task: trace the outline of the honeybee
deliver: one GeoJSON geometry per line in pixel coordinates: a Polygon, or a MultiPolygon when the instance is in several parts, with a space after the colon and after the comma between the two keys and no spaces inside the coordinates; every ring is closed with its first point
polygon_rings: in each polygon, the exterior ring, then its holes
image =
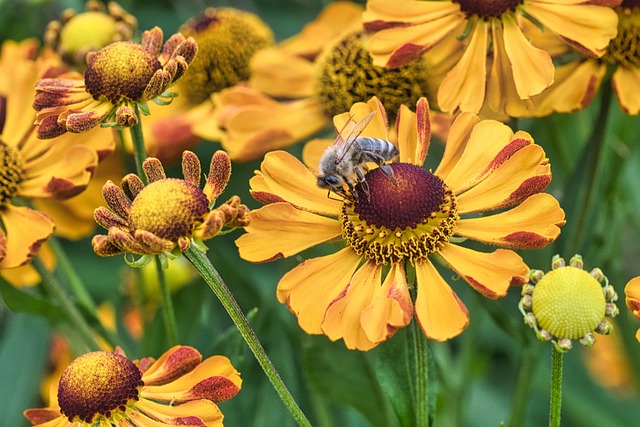
{"type": "Polygon", "coordinates": [[[371,162],[377,163],[384,174],[395,181],[392,168],[387,163],[399,155],[399,149],[389,141],[379,138],[361,137],[359,136],[375,115],[375,110],[361,120],[357,122],[351,117],[338,134],[333,144],[327,148],[321,157],[318,168],[317,187],[328,189],[328,197],[332,191],[345,198],[353,198],[358,202],[358,194],[354,189],[359,182],[365,194],[370,197],[369,189],[365,179],[366,163],[371,162]],[[345,184],[348,188],[349,192],[345,189],[345,184]]]}

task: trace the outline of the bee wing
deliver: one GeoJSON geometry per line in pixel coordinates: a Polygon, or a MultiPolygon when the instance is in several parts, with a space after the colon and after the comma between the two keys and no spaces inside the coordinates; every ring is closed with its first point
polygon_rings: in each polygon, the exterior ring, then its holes
{"type": "Polygon", "coordinates": [[[356,122],[352,115],[338,133],[333,145],[337,148],[337,160],[340,161],[346,154],[349,150],[349,148],[371,121],[376,112],[372,111],[360,121],[356,122]]]}

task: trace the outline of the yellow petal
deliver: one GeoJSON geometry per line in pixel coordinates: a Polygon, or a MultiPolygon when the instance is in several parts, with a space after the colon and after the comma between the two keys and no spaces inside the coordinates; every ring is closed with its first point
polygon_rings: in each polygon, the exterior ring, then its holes
{"type": "Polygon", "coordinates": [[[480,119],[473,113],[461,113],[453,122],[449,130],[444,153],[442,158],[434,174],[440,176],[448,182],[450,181],[451,170],[458,164],[465,150],[471,134],[475,126],[479,123],[480,119]]]}
{"type": "Polygon", "coordinates": [[[336,131],[340,133],[344,138],[348,137],[349,132],[353,127],[354,122],[357,123],[363,119],[371,112],[375,111],[376,113],[368,124],[360,134],[362,136],[378,138],[389,140],[388,131],[388,120],[385,108],[377,97],[373,96],[368,102],[358,102],[352,105],[349,112],[336,115],[333,120],[336,131]]]}
{"type": "Polygon", "coordinates": [[[223,427],[223,415],[217,404],[205,399],[201,399],[187,402],[177,405],[168,405],[155,402],[147,398],[143,398],[135,404],[139,410],[128,411],[127,415],[131,420],[131,425],[137,426],[154,427],[163,427],[171,425],[178,425],[182,424],[191,417],[197,417],[204,422],[207,427],[223,427]]]}
{"type": "Polygon", "coordinates": [[[560,207],[558,201],[551,195],[544,193],[540,193],[532,196],[511,210],[494,215],[459,220],[457,224],[456,234],[462,236],[494,245],[517,249],[528,249],[544,247],[555,240],[560,233],[560,226],[564,225],[565,219],[564,211],[560,207]]]}
{"type": "Polygon", "coordinates": [[[316,245],[333,239],[341,235],[340,221],[335,220],[297,209],[288,203],[273,203],[256,210],[252,210],[249,215],[250,225],[245,228],[246,233],[239,237],[235,242],[239,249],[240,256],[244,259],[251,262],[264,262],[290,256],[316,245]]]}
{"type": "Polygon", "coordinates": [[[17,267],[25,264],[31,260],[33,256],[37,253],[41,246],[52,234],[55,227],[51,220],[45,214],[26,207],[18,207],[8,204],[3,207],[1,219],[3,223],[5,231],[0,231],[5,237],[4,248],[0,248],[0,254],[4,254],[4,258],[0,259],[0,269],[11,268],[17,267]]]}
{"type": "MultiPolygon", "coordinates": [[[[35,269],[32,264],[27,264],[19,267],[6,269],[0,269],[0,275],[12,285],[15,287],[33,286],[39,283],[41,279],[39,274],[35,269]]],[[[56,262],[55,256],[49,245],[45,243],[38,252],[38,256],[43,262],[47,269],[52,270],[55,268],[56,262]]]]}
{"type": "Polygon", "coordinates": [[[250,87],[258,91],[274,97],[298,98],[309,97],[313,95],[313,86],[315,82],[315,65],[309,60],[278,47],[261,49],[252,56],[250,65],[251,71],[249,82],[250,87]]]}
{"type": "Polygon", "coordinates": [[[361,259],[351,248],[346,248],[338,252],[327,256],[307,260],[283,276],[278,285],[277,292],[277,298],[282,303],[286,302],[290,310],[297,316],[300,327],[306,332],[312,334],[323,334],[321,327],[326,311],[330,305],[348,285],[361,259]]]}
{"type": "Polygon", "coordinates": [[[440,109],[445,112],[452,112],[458,109],[464,112],[479,112],[485,100],[485,90],[487,75],[486,53],[489,41],[488,26],[484,21],[477,21],[468,46],[457,64],[447,73],[438,90],[437,98],[440,109]]]}
{"type": "Polygon", "coordinates": [[[640,276],[639,276],[632,279],[626,284],[624,289],[625,297],[625,301],[628,309],[632,311],[637,317],[640,310],[640,276]]]}
{"type": "Polygon", "coordinates": [[[322,139],[316,138],[309,141],[305,144],[303,148],[302,157],[303,163],[313,170],[318,170],[319,162],[326,149],[334,143],[334,139],[322,139]]]}
{"type": "Polygon", "coordinates": [[[458,335],[467,327],[469,321],[467,308],[457,296],[431,263],[428,261],[423,263],[416,263],[417,294],[415,305],[415,317],[426,336],[431,339],[438,341],[445,341],[458,335]]]}
{"type": "Polygon", "coordinates": [[[521,285],[525,283],[525,278],[529,269],[520,256],[513,251],[500,249],[490,253],[484,253],[448,243],[439,253],[451,268],[475,289],[486,297],[494,299],[505,296],[510,285],[521,285]]]}
{"type": "Polygon", "coordinates": [[[428,151],[431,139],[431,124],[429,106],[428,102],[426,98],[420,98],[416,105],[416,113],[412,112],[409,108],[404,105],[400,106],[396,121],[396,125],[401,162],[414,164],[419,166],[423,165],[428,151]]]}
{"type": "Polygon", "coordinates": [[[633,115],[638,115],[640,112],[640,100],[638,96],[640,92],[640,68],[636,67],[631,68],[627,67],[619,66],[618,67],[613,76],[612,83],[620,105],[623,110],[628,114],[633,115]]]}
{"type": "Polygon", "coordinates": [[[317,177],[295,157],[284,151],[269,152],[262,163],[261,168],[250,181],[252,196],[263,203],[268,203],[276,201],[286,201],[302,209],[328,216],[337,217],[341,202],[329,198],[326,189],[320,189],[317,185],[317,177]]]}

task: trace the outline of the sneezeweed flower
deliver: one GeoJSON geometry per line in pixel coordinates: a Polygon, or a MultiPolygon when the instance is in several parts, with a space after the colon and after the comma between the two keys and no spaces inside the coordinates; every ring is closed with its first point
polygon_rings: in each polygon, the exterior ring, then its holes
{"type": "Polygon", "coordinates": [[[100,49],[113,42],[129,40],[133,37],[137,27],[137,19],[129,14],[115,2],[110,2],[107,9],[100,1],[90,0],[85,4],[85,11],[78,14],[72,9],[65,10],[61,15],[59,20],[51,21],[46,27],[44,37],[45,44],[57,52],[66,63],[72,67],[84,70],[86,66],[85,58],[87,53],[100,49]]]}
{"type": "Polygon", "coordinates": [[[546,273],[539,270],[531,270],[528,275],[528,283],[523,288],[519,307],[528,326],[535,330],[537,338],[542,341],[551,341],[558,351],[565,352],[572,348],[572,340],[578,339],[581,344],[590,348],[595,342],[594,332],[601,334],[611,333],[612,325],[609,319],[618,315],[618,309],[615,304],[617,293],[599,268],[595,268],[589,273],[583,270],[583,259],[578,255],[572,257],[568,266],[558,254],[552,258],[552,270],[546,273]]]}
{"type": "Polygon", "coordinates": [[[529,20],[556,34],[573,47],[589,55],[600,57],[611,39],[616,35],[617,15],[608,7],[618,4],[620,0],[574,1],[559,0],[549,1],[538,0],[489,2],[453,0],[449,1],[369,0],[363,18],[365,28],[374,33],[369,40],[369,49],[376,65],[392,67],[401,66],[418,58],[439,44],[462,44],[457,61],[439,84],[437,105],[444,112],[467,111],[479,113],[484,107],[496,113],[515,115],[527,115],[531,107],[527,101],[550,86],[554,79],[554,66],[549,53],[532,45],[522,31],[521,20],[529,20]]]}
{"type": "Polygon", "coordinates": [[[38,137],[44,139],[52,138],[67,132],[79,133],[88,131],[100,124],[124,127],[130,127],[138,124],[137,111],[147,112],[146,103],[151,100],[157,103],[169,102],[177,94],[166,91],[183,76],[197,52],[197,45],[192,38],[186,38],[181,34],[174,34],[162,45],[163,33],[160,28],[156,27],[143,33],[141,44],[126,41],[114,42],[99,50],[88,54],[87,59],[87,68],[83,76],[78,73],[68,73],[56,78],[45,78],[37,82],[34,107],[37,112],[38,137]]]}
{"type": "Polygon", "coordinates": [[[47,408],[25,410],[24,415],[32,424],[38,426],[79,427],[102,426],[156,426],[165,425],[222,426],[223,416],[216,403],[232,398],[239,392],[242,381],[239,374],[225,356],[213,356],[203,361],[200,353],[192,347],[176,346],[167,351],[157,360],[147,358],[135,362],[130,360],[119,350],[112,352],[99,351],[85,354],[75,359],[61,375],[56,397],[47,408]]]}
{"type": "Polygon", "coordinates": [[[121,189],[109,180],[103,187],[103,196],[109,207],[99,207],[95,212],[96,223],[108,230],[108,235],[95,235],[92,241],[94,251],[100,256],[111,256],[123,253],[143,255],[137,262],[128,262],[131,266],[144,266],[157,254],[166,265],[167,258],[174,259],[193,245],[203,252],[207,250],[202,241],[215,237],[226,227],[245,227],[248,222],[248,208],[240,202],[239,196],[233,196],[226,202],[213,209],[216,200],[228,183],[231,171],[231,161],[224,151],[217,151],[212,157],[208,177],[204,189],[200,189],[201,167],[199,160],[193,152],[184,151],[182,161],[183,179],[167,178],[161,163],[155,158],[146,158],[142,166],[149,183],[146,187],[141,178],[134,174],[129,174],[122,179],[121,189]]]}
{"type": "MultiPolygon", "coordinates": [[[[625,294],[625,302],[627,307],[636,318],[640,319],[640,277],[637,277],[630,280],[626,285],[624,290],[625,294]]],[[[640,328],[636,334],[637,341],[640,341],[640,328]]]]}
{"type": "MultiPolygon", "coordinates": [[[[390,179],[377,168],[367,173],[368,196],[360,183],[355,188],[359,197],[327,198],[327,191],[316,186],[317,176],[285,151],[269,153],[250,183],[252,196],[266,205],[250,213],[250,225],[236,242],[242,258],[254,262],[263,262],[291,256],[323,242],[338,242],[346,247],[330,255],[307,260],[286,274],[277,285],[278,301],[287,304],[306,333],[325,334],[332,340],[344,339],[347,348],[367,350],[392,336],[398,328],[406,326],[414,316],[427,337],[441,341],[457,336],[469,324],[467,309],[435,267],[433,260],[446,265],[484,296],[494,299],[504,296],[511,284],[524,284],[528,269],[518,254],[506,248],[484,253],[460,245],[466,238],[507,248],[527,249],[543,247],[558,237],[565,214],[551,195],[540,193],[551,180],[550,166],[543,150],[524,131],[515,132],[497,121],[480,121],[473,113],[462,114],[452,125],[442,161],[434,173],[422,167],[430,142],[430,119],[426,98],[417,102],[415,114],[404,106],[400,107],[396,124],[400,161],[391,165],[395,179],[390,179]],[[409,270],[415,270],[416,284],[408,282],[409,270]]],[[[334,117],[335,129],[341,129],[350,116],[359,121],[372,111],[377,113],[361,135],[389,139],[385,109],[374,97],[367,103],[355,103],[350,112],[334,117]]]]}

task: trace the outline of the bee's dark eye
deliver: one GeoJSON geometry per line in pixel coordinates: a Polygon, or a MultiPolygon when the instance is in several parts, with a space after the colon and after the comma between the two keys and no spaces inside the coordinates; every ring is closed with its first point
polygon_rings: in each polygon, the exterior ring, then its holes
{"type": "Polygon", "coordinates": [[[341,184],[341,182],[336,176],[332,175],[328,175],[324,177],[324,181],[330,186],[337,186],[341,184]]]}

